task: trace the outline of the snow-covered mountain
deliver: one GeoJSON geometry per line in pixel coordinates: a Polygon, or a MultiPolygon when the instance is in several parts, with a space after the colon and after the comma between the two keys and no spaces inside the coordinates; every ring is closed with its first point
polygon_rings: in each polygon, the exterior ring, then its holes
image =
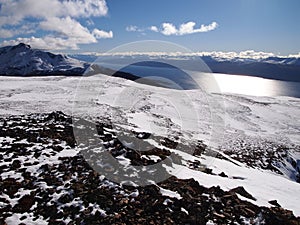
{"type": "Polygon", "coordinates": [[[15,46],[9,46],[0,48],[0,75],[15,75],[19,76],[42,75],[82,75],[86,69],[90,65],[88,64],[61,54],[54,54],[49,52],[45,52],[40,50],[33,49],[28,45],[22,43],[15,46]]]}
{"type": "Polygon", "coordinates": [[[209,56],[203,56],[202,58],[207,64],[214,73],[222,73],[229,74],[244,75],[261,77],[270,79],[300,82],[300,59],[298,58],[271,57],[265,58],[256,59],[246,58],[228,58],[228,59],[209,56]]]}

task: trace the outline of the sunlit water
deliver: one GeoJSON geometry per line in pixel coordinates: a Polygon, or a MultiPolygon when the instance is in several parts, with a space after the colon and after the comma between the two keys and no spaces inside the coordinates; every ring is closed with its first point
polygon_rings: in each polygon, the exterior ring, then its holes
{"type": "Polygon", "coordinates": [[[148,79],[148,81],[137,79],[133,79],[138,82],[177,89],[195,89],[200,88],[205,91],[211,93],[228,93],[258,96],[287,96],[300,98],[300,82],[292,82],[276,80],[266,79],[258,77],[241,75],[236,75],[222,74],[182,70],[178,68],[163,63],[151,62],[143,62],[141,63],[137,63],[126,66],[120,69],[115,69],[121,66],[114,64],[106,64],[105,67],[115,70],[135,75],[135,76],[148,79]]]}
{"type": "Polygon", "coordinates": [[[248,95],[257,96],[287,96],[300,98],[300,82],[293,82],[274,80],[248,76],[221,74],[211,73],[209,74],[198,74],[198,76],[194,76],[194,79],[198,80],[200,84],[202,84],[203,89],[209,92],[226,93],[231,93],[248,95]]]}

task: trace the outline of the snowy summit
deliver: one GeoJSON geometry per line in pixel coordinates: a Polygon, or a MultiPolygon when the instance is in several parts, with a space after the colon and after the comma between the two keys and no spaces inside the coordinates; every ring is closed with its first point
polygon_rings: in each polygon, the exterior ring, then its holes
{"type": "Polygon", "coordinates": [[[15,46],[9,46],[0,48],[0,74],[3,75],[19,76],[42,75],[82,75],[88,66],[88,64],[68,57],[64,55],[41,51],[42,50],[32,49],[30,45],[21,43],[15,46]]]}

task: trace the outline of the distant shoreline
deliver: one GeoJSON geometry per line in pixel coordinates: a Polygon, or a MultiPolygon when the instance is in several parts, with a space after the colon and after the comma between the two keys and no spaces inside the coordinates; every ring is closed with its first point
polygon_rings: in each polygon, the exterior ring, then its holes
{"type": "MultiPolygon", "coordinates": [[[[236,76],[240,76],[253,77],[260,78],[268,80],[283,81],[287,82],[300,83],[300,76],[299,79],[292,80],[288,79],[283,79],[276,77],[272,77],[256,75],[246,74],[234,73],[216,72],[212,72],[212,74],[219,74],[231,76],[233,75],[236,76]]],[[[22,78],[31,77],[45,77],[50,76],[48,77],[55,76],[74,77],[88,76],[85,74],[60,74],[54,73],[56,74],[37,74],[19,75],[14,75],[0,74],[1,77],[24,77],[22,78]]],[[[127,74],[133,76],[131,77],[139,78],[141,78],[136,75],[131,73],[127,73],[127,74]]],[[[114,77],[116,77],[132,80],[132,79],[126,77],[116,76],[114,77]]],[[[99,74],[108,75],[103,73],[102,73],[98,73],[94,75],[101,75],[99,74]]]]}

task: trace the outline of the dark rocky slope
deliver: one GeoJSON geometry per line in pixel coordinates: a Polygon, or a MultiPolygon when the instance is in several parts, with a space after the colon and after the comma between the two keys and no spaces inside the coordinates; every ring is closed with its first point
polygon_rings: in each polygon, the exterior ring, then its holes
{"type": "MultiPolygon", "coordinates": [[[[121,185],[111,182],[93,170],[82,155],[76,153],[74,149],[76,143],[73,135],[72,122],[71,118],[60,112],[56,112],[48,114],[35,114],[23,116],[12,116],[0,119],[0,135],[1,139],[0,158],[0,225],[8,223],[12,215],[19,215],[19,220],[14,224],[26,224],[30,221],[45,221],[50,224],[188,224],[205,224],[209,221],[219,224],[300,224],[300,217],[296,218],[291,211],[283,209],[276,201],[270,202],[275,206],[270,208],[257,206],[249,202],[253,197],[242,187],[238,187],[229,191],[224,191],[219,187],[205,188],[193,179],[182,180],[172,177],[156,185],[151,185],[144,187],[136,187],[121,185]],[[167,197],[160,192],[161,187],[178,193],[182,198],[167,197]],[[249,201],[241,200],[239,196],[249,199],[249,201]]],[[[99,123],[97,127],[101,138],[108,142],[114,136],[108,132],[109,126],[99,123]]],[[[125,154],[132,162],[145,164],[153,162],[142,161],[138,154],[125,154]]],[[[151,153],[163,158],[168,156],[168,152],[159,148],[151,153]]],[[[114,142],[110,149],[120,149],[120,142],[114,142]]],[[[172,141],[165,140],[165,145],[172,146],[172,141]]],[[[132,152],[130,148],[122,146],[127,153],[132,152]]]]}

